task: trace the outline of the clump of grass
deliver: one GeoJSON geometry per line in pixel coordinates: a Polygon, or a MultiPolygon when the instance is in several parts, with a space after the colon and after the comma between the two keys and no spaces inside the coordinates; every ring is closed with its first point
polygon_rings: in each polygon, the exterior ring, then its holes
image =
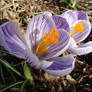
{"type": "Polygon", "coordinates": [[[30,67],[25,63],[27,62],[24,62],[24,66],[22,68],[24,69],[22,69],[24,73],[25,74],[20,73],[22,72],[20,71],[19,70],[15,68],[16,67],[5,60],[3,59],[2,55],[8,55],[12,56],[12,54],[4,50],[0,50],[0,54],[1,52],[2,54],[0,57],[0,77],[2,81],[1,84],[2,82],[3,87],[0,87],[0,92],[4,92],[8,90],[11,90],[11,88],[17,88],[18,87],[20,90],[20,92],[23,92],[23,90],[26,84],[28,84],[32,85],[33,83],[33,78],[31,73],[32,73],[31,67],[30,67]],[[11,81],[11,80],[7,80],[9,81],[5,80],[7,79],[7,75],[4,73],[7,73],[11,76],[9,76],[12,80],[12,81],[11,83],[8,82],[11,81]],[[21,86],[21,88],[17,86],[22,85],[21,86]],[[20,79],[17,79],[17,75],[18,77],[20,79]]]}
{"type": "Polygon", "coordinates": [[[76,0],[61,0],[61,2],[63,2],[67,4],[70,8],[76,9],[77,5],[76,0]]]}

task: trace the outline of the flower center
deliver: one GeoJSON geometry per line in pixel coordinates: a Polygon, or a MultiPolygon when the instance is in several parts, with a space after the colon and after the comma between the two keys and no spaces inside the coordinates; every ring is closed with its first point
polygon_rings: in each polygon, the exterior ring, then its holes
{"type": "Polygon", "coordinates": [[[59,34],[57,30],[55,29],[51,29],[50,32],[44,34],[44,39],[39,42],[38,44],[35,52],[37,56],[40,56],[47,52],[50,47],[49,45],[52,44],[57,44],[59,41],[60,40],[56,37],[59,37],[59,34]]]}
{"type": "Polygon", "coordinates": [[[78,32],[83,32],[84,28],[83,24],[81,23],[77,24],[76,24],[74,28],[75,28],[74,32],[71,30],[70,34],[71,36],[78,32]]]}

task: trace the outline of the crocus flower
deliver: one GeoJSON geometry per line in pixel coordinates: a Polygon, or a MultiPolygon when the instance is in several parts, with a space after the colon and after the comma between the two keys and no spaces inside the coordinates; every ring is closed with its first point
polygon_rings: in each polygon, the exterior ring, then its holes
{"type": "MultiPolygon", "coordinates": [[[[70,37],[68,33],[67,34],[66,29],[58,29],[57,28],[55,24],[53,19],[45,14],[43,14],[33,17],[28,25],[28,27],[25,36],[22,34],[18,25],[16,22],[8,22],[0,26],[0,42],[3,47],[7,50],[13,54],[17,57],[21,58],[26,59],[29,64],[33,67],[38,69],[42,69],[48,73],[55,76],[62,76],[70,73],[74,67],[74,59],[72,55],[69,55],[64,57],[60,57],[58,56],[62,54],[68,49],[70,42],[70,37]]],[[[67,28],[67,30],[70,30],[69,27],[68,23],[65,21],[67,28]]],[[[64,20],[66,20],[62,18],[62,22],[64,20]]],[[[66,26],[62,27],[64,28],[66,26]]]]}
{"type": "Polygon", "coordinates": [[[68,11],[67,11],[60,16],[64,17],[66,19],[70,26],[70,34],[72,39],[71,42],[70,46],[68,50],[70,53],[77,55],[82,55],[87,54],[92,52],[92,41],[90,41],[86,43],[81,45],[76,45],[81,42],[87,38],[91,31],[91,26],[87,13],[86,13],[82,11],[74,11],[70,10],[68,11]]]}
{"type": "Polygon", "coordinates": [[[90,24],[88,16],[85,12],[81,11],[75,11],[69,10],[65,12],[61,15],[55,16],[51,16],[53,15],[49,12],[45,12],[45,14],[53,18],[56,25],[57,29],[62,29],[62,28],[66,29],[66,31],[70,34],[71,40],[70,47],[69,45],[68,51],[73,54],[76,55],[82,55],[87,54],[92,52],[92,41],[90,41],[86,43],[81,45],[76,45],[78,44],[82,41],[85,40],[90,33],[91,31],[91,24],[90,24]],[[66,26],[65,21],[66,20],[68,22],[70,29],[71,30],[67,30],[68,27],[66,26]],[[62,22],[62,20],[61,22],[62,18],[66,19],[62,22]]]}

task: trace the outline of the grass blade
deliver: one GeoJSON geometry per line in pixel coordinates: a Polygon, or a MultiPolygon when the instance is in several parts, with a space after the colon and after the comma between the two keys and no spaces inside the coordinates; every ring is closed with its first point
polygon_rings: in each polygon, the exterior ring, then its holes
{"type": "Polygon", "coordinates": [[[12,71],[8,68],[6,67],[7,71],[8,73],[9,71],[10,76],[15,83],[16,81],[16,75],[15,77],[13,71],[12,71]]]}
{"type": "Polygon", "coordinates": [[[9,89],[15,86],[19,85],[23,83],[23,81],[18,81],[20,82],[15,82],[7,86],[5,86],[5,87],[0,89],[0,92],[4,92],[9,89]]]}
{"type": "Polygon", "coordinates": [[[29,80],[25,80],[22,85],[20,89],[20,92],[23,92],[23,90],[27,82],[28,84],[29,80]]]}
{"type": "Polygon", "coordinates": [[[17,70],[5,60],[0,57],[0,62],[11,70],[21,77],[24,78],[24,76],[17,70]]]}
{"type": "Polygon", "coordinates": [[[3,84],[6,84],[6,82],[3,71],[2,65],[0,63],[0,74],[3,84]]]}

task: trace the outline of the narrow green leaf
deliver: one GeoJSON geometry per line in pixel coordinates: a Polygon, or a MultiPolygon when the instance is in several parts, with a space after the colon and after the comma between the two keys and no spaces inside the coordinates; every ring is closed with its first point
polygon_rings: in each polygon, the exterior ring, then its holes
{"type": "Polygon", "coordinates": [[[6,82],[3,71],[2,65],[0,65],[0,74],[3,84],[6,84],[6,82]]]}
{"type": "Polygon", "coordinates": [[[21,86],[20,91],[21,92],[23,92],[23,90],[25,86],[29,81],[30,80],[25,80],[21,86]]]}
{"type": "Polygon", "coordinates": [[[16,81],[16,75],[15,77],[13,71],[12,71],[8,68],[6,67],[7,71],[7,73],[8,71],[11,77],[14,82],[16,81]]]}
{"type": "Polygon", "coordinates": [[[32,74],[29,67],[28,67],[26,63],[24,65],[24,74],[26,78],[27,79],[31,82],[29,83],[33,83],[33,79],[32,74]]]}
{"type": "Polygon", "coordinates": [[[69,4],[67,0],[65,0],[66,4],[69,4]]]}
{"type": "Polygon", "coordinates": [[[73,2],[71,7],[75,9],[76,9],[76,1],[73,2]]]}
{"type": "Polygon", "coordinates": [[[4,92],[9,89],[15,86],[19,85],[23,83],[23,81],[18,81],[20,82],[15,82],[7,86],[5,86],[5,87],[0,89],[0,92],[4,92]]]}
{"type": "Polygon", "coordinates": [[[17,70],[11,65],[6,61],[0,57],[0,62],[11,70],[21,77],[24,78],[24,76],[17,70]]]}

